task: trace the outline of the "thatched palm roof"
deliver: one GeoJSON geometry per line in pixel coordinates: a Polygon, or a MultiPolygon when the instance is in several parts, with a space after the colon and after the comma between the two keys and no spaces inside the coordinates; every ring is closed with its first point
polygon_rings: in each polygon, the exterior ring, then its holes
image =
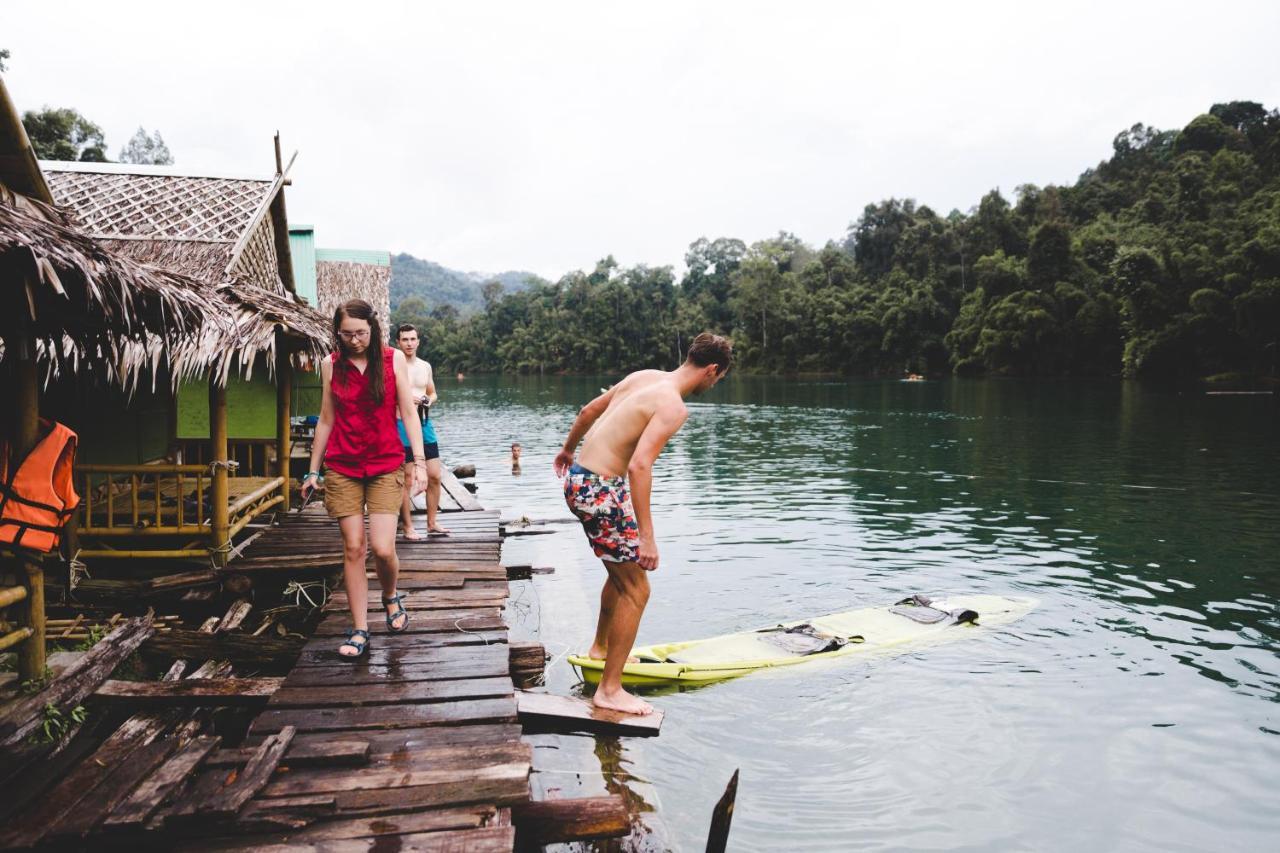
{"type": "Polygon", "coordinates": [[[327,250],[317,250],[316,272],[319,312],[330,319],[340,305],[353,298],[363,299],[373,307],[386,335],[391,335],[389,287],[391,276],[390,255],[386,252],[327,250]]]}
{"type": "Polygon", "coordinates": [[[201,282],[117,257],[75,229],[63,212],[12,192],[0,185],[0,302],[0,336],[9,341],[19,334],[35,336],[50,376],[66,369],[97,368],[118,381],[134,378],[155,349],[175,351],[188,347],[197,334],[216,334],[231,344],[240,334],[227,316],[208,310],[219,301],[217,290],[201,282]]]}

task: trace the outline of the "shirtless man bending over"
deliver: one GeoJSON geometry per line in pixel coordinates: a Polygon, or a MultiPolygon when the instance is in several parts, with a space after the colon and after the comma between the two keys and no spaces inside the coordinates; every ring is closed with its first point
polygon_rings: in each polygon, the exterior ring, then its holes
{"type": "Polygon", "coordinates": [[[652,466],[669,439],[680,429],[688,415],[683,398],[711,389],[728,371],[732,354],[731,342],[722,337],[703,332],[692,342],[685,362],[674,371],[642,370],[631,374],[582,408],[554,462],[557,475],[565,478],[565,497],[570,508],[581,521],[590,544],[609,574],[601,593],[600,615],[589,657],[606,660],[602,676],[592,701],[596,706],[634,714],[651,714],[653,707],[622,689],[622,669],[628,660],[650,592],[647,571],[657,570],[659,559],[650,509],[652,466]],[[586,435],[576,463],[573,452],[586,435]]]}

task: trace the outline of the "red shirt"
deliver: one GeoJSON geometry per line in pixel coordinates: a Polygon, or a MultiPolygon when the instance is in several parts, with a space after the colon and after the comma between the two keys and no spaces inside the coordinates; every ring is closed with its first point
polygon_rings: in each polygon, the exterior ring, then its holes
{"type": "Polygon", "coordinates": [[[331,393],[334,409],[334,422],[327,446],[324,460],[327,467],[349,477],[364,478],[379,476],[395,470],[404,464],[404,451],[399,439],[396,423],[397,396],[393,348],[383,347],[384,392],[381,404],[375,404],[369,389],[369,371],[376,368],[372,357],[363,373],[346,361],[340,361],[339,353],[332,353],[331,393]]]}

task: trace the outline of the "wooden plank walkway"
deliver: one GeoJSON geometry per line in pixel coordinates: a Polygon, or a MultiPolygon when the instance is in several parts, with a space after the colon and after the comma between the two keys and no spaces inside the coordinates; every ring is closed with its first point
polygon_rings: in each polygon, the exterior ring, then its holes
{"type": "MultiPolygon", "coordinates": [[[[255,747],[271,736],[292,732],[291,750],[305,750],[337,741],[369,744],[368,762],[357,767],[290,764],[287,754],[278,770],[241,810],[235,836],[205,839],[183,849],[246,849],[303,850],[339,844],[342,848],[510,851],[515,841],[510,806],[530,800],[531,747],[522,741],[502,611],[508,592],[506,572],[500,564],[499,512],[474,510],[450,513],[445,520],[453,535],[416,542],[397,541],[401,567],[400,585],[412,621],[404,634],[388,634],[374,577],[370,570],[370,651],[358,663],[340,659],[336,651],[349,621],[345,594],[338,592],[326,603],[320,624],[281,686],[252,723],[245,747],[255,747]]],[[[287,570],[296,556],[341,553],[339,530],[318,507],[307,507],[253,543],[245,557],[263,570],[287,570]]],[[[207,767],[202,775],[225,776],[226,768],[207,767]]]]}

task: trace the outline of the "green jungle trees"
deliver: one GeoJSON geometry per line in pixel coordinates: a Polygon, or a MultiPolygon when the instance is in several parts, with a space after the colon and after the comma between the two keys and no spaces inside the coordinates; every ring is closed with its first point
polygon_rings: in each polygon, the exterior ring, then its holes
{"type": "Polygon", "coordinates": [[[699,239],[690,245],[680,280],[669,267],[620,267],[612,257],[553,282],[533,280],[527,290],[507,294],[500,285],[486,288],[484,311],[463,319],[447,305],[430,309],[422,299],[406,298],[397,305],[396,322],[412,322],[424,330],[424,353],[445,368],[468,371],[591,372],[674,366],[693,335],[707,327],[733,336],[739,367],[760,372],[816,371],[878,376],[911,372],[1043,376],[1131,376],[1185,379],[1221,374],[1276,377],[1280,336],[1280,114],[1254,102],[1218,104],[1179,131],[1162,131],[1138,124],[1116,135],[1111,158],[1084,172],[1072,187],[1021,185],[1010,200],[994,189],[966,214],[955,211],[944,217],[908,198],[868,205],[842,238],[817,250],[787,232],[750,245],[734,238],[699,239]]]}

